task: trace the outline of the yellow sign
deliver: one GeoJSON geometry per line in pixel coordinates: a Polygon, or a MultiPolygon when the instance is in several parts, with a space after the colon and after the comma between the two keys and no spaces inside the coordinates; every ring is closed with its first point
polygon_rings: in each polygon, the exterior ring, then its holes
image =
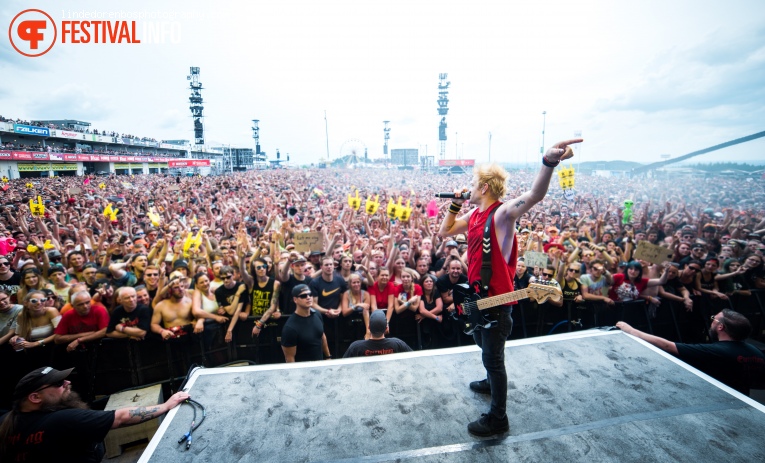
{"type": "Polygon", "coordinates": [[[114,166],[115,169],[128,169],[130,168],[130,164],[128,163],[115,163],[114,166]]]}

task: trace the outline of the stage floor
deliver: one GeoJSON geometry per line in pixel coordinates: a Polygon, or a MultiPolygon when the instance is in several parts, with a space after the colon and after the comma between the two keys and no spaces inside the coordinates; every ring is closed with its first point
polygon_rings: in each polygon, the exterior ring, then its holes
{"type": "Polygon", "coordinates": [[[765,407],[643,342],[618,331],[587,331],[507,342],[506,355],[509,382],[508,409],[511,432],[495,439],[477,439],[467,433],[466,424],[488,411],[489,397],[469,391],[468,382],[485,377],[478,349],[474,346],[360,359],[196,370],[187,386],[193,398],[206,406],[208,414],[188,451],[176,442],[188,429],[192,414],[190,406],[178,407],[166,417],[139,462],[363,462],[588,461],[646,462],[651,461],[696,462],[704,461],[749,462],[765,461],[762,433],[765,428],[765,407]]]}

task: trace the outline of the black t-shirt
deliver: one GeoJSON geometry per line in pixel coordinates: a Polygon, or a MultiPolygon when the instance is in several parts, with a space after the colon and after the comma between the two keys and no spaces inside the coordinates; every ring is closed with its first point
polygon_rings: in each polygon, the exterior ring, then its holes
{"type": "Polygon", "coordinates": [[[16,293],[18,292],[21,279],[19,272],[12,272],[11,277],[5,280],[0,280],[0,290],[8,293],[11,299],[11,303],[16,303],[17,301],[16,293]]]}
{"type": "Polygon", "coordinates": [[[19,413],[18,418],[18,426],[8,438],[10,457],[7,462],[65,462],[69,463],[86,462],[101,462],[105,452],[103,442],[113,423],[115,415],[115,411],[100,411],[76,409],[69,409],[52,412],[39,412],[19,413]]]}
{"type": "Polygon", "coordinates": [[[467,283],[467,277],[463,274],[459,276],[457,283],[452,283],[450,279],[448,274],[443,275],[437,279],[436,286],[441,294],[447,294],[458,284],[467,283]]]}
{"type": "Polygon", "coordinates": [[[528,287],[530,282],[531,275],[529,271],[527,271],[520,277],[516,274],[514,281],[514,289],[517,290],[524,289],[528,287]]]}
{"type": "Polygon", "coordinates": [[[139,304],[133,312],[127,312],[121,305],[116,307],[110,316],[109,324],[106,333],[115,331],[117,324],[122,324],[126,327],[135,327],[150,333],[150,326],[153,313],[152,309],[148,306],[139,304]]]}
{"type": "MultiPolygon", "coordinates": [[[[229,289],[222,285],[217,288],[214,293],[218,305],[222,308],[231,305],[237,291],[240,286],[244,285],[244,283],[238,281],[236,285],[229,289]]],[[[239,298],[239,303],[243,304],[243,308],[242,310],[249,314],[249,295],[245,288],[239,298]]]]}
{"type": "Polygon", "coordinates": [[[327,309],[339,309],[342,298],[342,294],[347,290],[347,284],[345,280],[336,274],[333,274],[332,281],[328,282],[320,275],[312,279],[309,285],[317,304],[321,307],[327,309]]]}
{"type": "Polygon", "coordinates": [[[307,361],[323,360],[322,340],[324,332],[322,316],[318,311],[311,309],[309,317],[303,317],[296,314],[291,314],[282,331],[281,345],[284,347],[296,347],[296,353],[295,358],[296,362],[307,361]]]}
{"type": "Polygon", "coordinates": [[[296,307],[291,293],[293,288],[299,284],[307,284],[311,281],[306,277],[302,280],[296,279],[294,275],[290,275],[288,280],[281,285],[280,302],[279,300],[280,310],[284,315],[293,314],[296,307]]]}
{"type": "Polygon", "coordinates": [[[378,340],[359,340],[354,342],[350,345],[343,358],[371,356],[383,355],[402,352],[411,352],[412,350],[406,343],[397,338],[385,338],[378,340]]]}
{"type": "Polygon", "coordinates": [[[738,341],[720,341],[710,344],[690,344],[676,343],[678,358],[721,382],[748,396],[752,382],[761,383],[765,378],[765,355],[758,349],[744,342],[738,341]]]}
{"type": "Polygon", "coordinates": [[[561,287],[563,299],[567,301],[573,301],[577,296],[581,295],[581,283],[577,280],[573,280],[570,282],[568,282],[564,279],[561,287]]]}

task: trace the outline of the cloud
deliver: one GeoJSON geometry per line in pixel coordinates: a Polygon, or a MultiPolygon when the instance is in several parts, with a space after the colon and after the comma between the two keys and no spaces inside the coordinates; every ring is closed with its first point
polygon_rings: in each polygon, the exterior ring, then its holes
{"type": "Polygon", "coordinates": [[[29,114],[36,114],[36,119],[78,119],[86,121],[101,120],[107,120],[115,112],[109,96],[97,93],[79,84],[68,84],[40,94],[36,99],[29,103],[29,114]]]}
{"type": "Polygon", "coordinates": [[[641,78],[623,95],[600,101],[597,106],[599,110],[612,111],[639,111],[645,113],[653,113],[676,110],[692,112],[718,110],[728,112],[726,108],[741,106],[746,107],[751,106],[752,102],[765,100],[765,88],[762,84],[762,77],[765,73],[765,28],[753,31],[739,31],[742,35],[735,37],[726,37],[718,32],[708,35],[704,41],[686,49],[676,49],[655,58],[641,78]]]}

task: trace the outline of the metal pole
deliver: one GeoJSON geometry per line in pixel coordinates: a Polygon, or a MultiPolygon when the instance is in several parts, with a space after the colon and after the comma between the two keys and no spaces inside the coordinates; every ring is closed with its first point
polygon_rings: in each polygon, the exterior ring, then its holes
{"type": "Polygon", "coordinates": [[[540,148],[540,154],[544,154],[544,140],[545,136],[546,118],[546,111],[543,111],[543,121],[542,140],[542,144],[540,148]]]}
{"type": "Polygon", "coordinates": [[[328,136],[328,124],[327,119],[326,110],[324,110],[325,120],[325,127],[326,145],[327,159],[328,163],[330,159],[329,149],[328,136]]]}
{"type": "Polygon", "coordinates": [[[491,162],[491,148],[492,134],[490,131],[488,134],[489,147],[488,148],[488,161],[491,162]]]}

